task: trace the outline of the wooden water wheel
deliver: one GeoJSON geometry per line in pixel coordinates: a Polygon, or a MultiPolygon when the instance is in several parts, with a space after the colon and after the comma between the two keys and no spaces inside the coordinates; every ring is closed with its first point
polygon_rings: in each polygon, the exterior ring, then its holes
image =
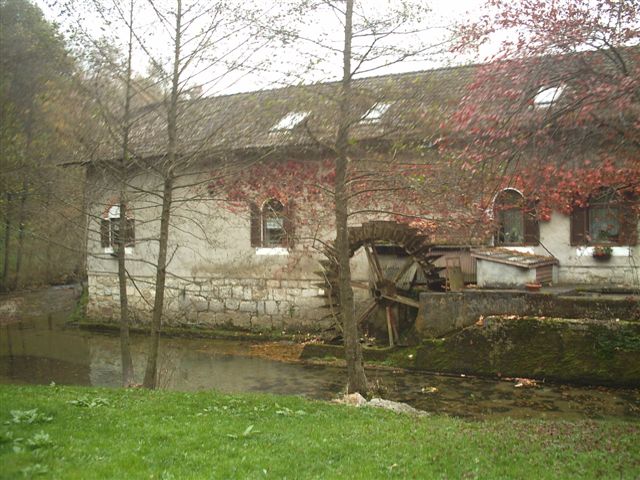
{"type": "MultiPolygon", "coordinates": [[[[411,290],[419,283],[421,288],[430,289],[442,282],[438,274],[441,269],[432,263],[441,256],[433,252],[433,245],[427,237],[405,224],[389,221],[371,221],[356,227],[349,227],[348,232],[350,258],[361,248],[364,249],[371,274],[371,282],[351,281],[352,288],[369,290],[371,298],[357,314],[357,324],[362,324],[379,309],[383,309],[386,314],[389,343],[393,347],[399,338],[396,319],[394,317],[394,305],[403,305],[418,308],[420,303],[411,296],[411,290]],[[403,252],[403,263],[384,266],[379,257],[378,250],[381,246],[392,247],[403,252]]],[[[338,264],[335,249],[332,244],[327,244],[324,251],[327,258],[320,261],[324,270],[317,272],[325,281],[318,285],[323,288],[325,298],[337,325],[341,325],[339,314],[338,264]]]]}

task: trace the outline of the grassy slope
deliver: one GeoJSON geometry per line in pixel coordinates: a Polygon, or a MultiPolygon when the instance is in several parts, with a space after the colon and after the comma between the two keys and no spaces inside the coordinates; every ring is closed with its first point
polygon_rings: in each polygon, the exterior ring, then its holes
{"type": "Polygon", "coordinates": [[[640,474],[640,427],[638,423],[586,421],[577,422],[521,421],[470,422],[439,416],[416,418],[373,409],[358,409],[289,397],[258,395],[224,395],[210,392],[190,393],[100,389],[76,387],[28,387],[0,386],[0,478],[24,478],[42,471],[42,478],[86,479],[97,478],[367,478],[550,478],[638,478],[640,474]],[[36,409],[53,420],[12,423],[10,411],[36,409]],[[49,435],[50,445],[35,434],[42,432],[49,435]],[[14,445],[23,446],[24,452],[14,453],[14,445]],[[79,400],[85,406],[68,403],[79,400]]]}

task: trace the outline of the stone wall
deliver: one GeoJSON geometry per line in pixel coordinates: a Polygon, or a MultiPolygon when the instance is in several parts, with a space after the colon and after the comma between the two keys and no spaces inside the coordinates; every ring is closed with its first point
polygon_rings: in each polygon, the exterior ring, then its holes
{"type": "Polygon", "coordinates": [[[602,321],[617,320],[640,321],[640,304],[637,296],[618,295],[592,297],[581,295],[577,292],[562,295],[547,293],[535,293],[511,290],[469,290],[462,292],[450,292],[446,293],[426,292],[420,294],[420,306],[416,322],[416,330],[422,337],[438,337],[472,325],[482,317],[494,315],[537,316],[567,318],[588,318],[602,321]]]}
{"type": "Polygon", "coordinates": [[[426,339],[416,350],[411,368],[431,371],[507,377],[521,377],[586,384],[617,385],[636,387],[640,386],[640,322],[597,321],[529,318],[513,319],[487,317],[482,322],[443,339],[426,339]]]}
{"type": "MultiPolygon", "coordinates": [[[[565,319],[557,318],[525,318],[486,317],[480,322],[444,338],[423,339],[417,347],[387,348],[363,348],[363,357],[368,361],[382,362],[399,367],[440,373],[467,374],[495,377],[522,377],[594,385],[640,386],[640,322],[565,319]]],[[[310,343],[305,345],[301,357],[307,359],[311,358],[344,357],[344,348],[340,345],[310,343]]]]}
{"type": "MultiPolygon", "coordinates": [[[[327,316],[329,310],[321,307],[325,304],[321,289],[313,285],[317,280],[289,280],[238,278],[195,278],[189,281],[168,279],[165,304],[165,324],[177,326],[230,327],[260,330],[317,331],[329,326],[333,322],[327,316]]],[[[112,275],[89,275],[89,301],[86,312],[90,318],[115,321],[119,314],[119,291],[117,278],[112,275]]],[[[154,292],[152,278],[137,278],[135,287],[131,282],[127,287],[133,323],[143,324],[149,321],[154,292]]]]}
{"type": "MultiPolygon", "coordinates": [[[[561,284],[610,285],[617,285],[637,288],[640,283],[640,244],[632,246],[614,246],[611,259],[605,262],[592,258],[593,247],[583,246],[571,246],[570,241],[570,217],[554,210],[549,221],[540,223],[540,245],[526,250],[539,255],[553,255],[559,262],[558,279],[561,284]]],[[[640,234],[640,222],[637,228],[640,234]]]]}

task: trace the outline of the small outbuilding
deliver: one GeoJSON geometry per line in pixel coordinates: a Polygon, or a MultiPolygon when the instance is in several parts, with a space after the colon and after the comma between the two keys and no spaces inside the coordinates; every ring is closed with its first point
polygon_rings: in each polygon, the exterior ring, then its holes
{"type": "Polygon", "coordinates": [[[558,281],[558,274],[557,270],[558,260],[551,256],[537,255],[525,252],[520,252],[505,248],[488,248],[473,251],[471,255],[477,261],[477,285],[482,288],[521,288],[528,284],[549,285],[558,281]]]}

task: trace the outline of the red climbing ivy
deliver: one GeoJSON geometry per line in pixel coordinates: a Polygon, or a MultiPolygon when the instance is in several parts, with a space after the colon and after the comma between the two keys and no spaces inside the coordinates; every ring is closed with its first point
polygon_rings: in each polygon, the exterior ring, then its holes
{"type": "MultiPolygon", "coordinates": [[[[538,219],[549,220],[554,210],[567,214],[576,206],[584,206],[590,194],[604,186],[640,195],[640,13],[637,3],[612,0],[487,0],[483,16],[475,21],[461,26],[456,51],[479,46],[498,30],[510,32],[497,53],[476,68],[457,107],[441,125],[441,141],[427,148],[401,145],[381,150],[360,151],[351,159],[349,173],[350,211],[365,218],[388,218],[407,222],[442,241],[442,232],[452,233],[457,242],[485,236],[493,229],[490,212],[495,194],[505,187],[518,188],[528,200],[535,200],[538,219]],[[541,103],[538,93],[557,86],[561,89],[552,103],[541,103]]],[[[306,204],[302,222],[311,223],[327,219],[319,214],[330,210],[334,171],[332,158],[313,160],[267,160],[249,165],[241,175],[211,182],[211,191],[222,190],[235,208],[246,208],[246,200],[261,203],[270,198],[306,204]]]]}
{"type": "Polygon", "coordinates": [[[487,0],[480,19],[461,25],[455,51],[477,48],[499,32],[508,32],[496,53],[483,65],[478,67],[456,112],[444,126],[452,133],[442,147],[460,158],[464,169],[477,178],[495,178],[495,182],[482,183],[485,187],[484,202],[489,202],[497,189],[512,186],[538,201],[538,215],[546,221],[554,209],[568,214],[575,205],[584,206],[590,194],[603,186],[640,194],[640,9],[637,2],[608,0],[487,0]],[[553,102],[542,102],[539,93],[556,86],[560,88],[553,102]]]}

